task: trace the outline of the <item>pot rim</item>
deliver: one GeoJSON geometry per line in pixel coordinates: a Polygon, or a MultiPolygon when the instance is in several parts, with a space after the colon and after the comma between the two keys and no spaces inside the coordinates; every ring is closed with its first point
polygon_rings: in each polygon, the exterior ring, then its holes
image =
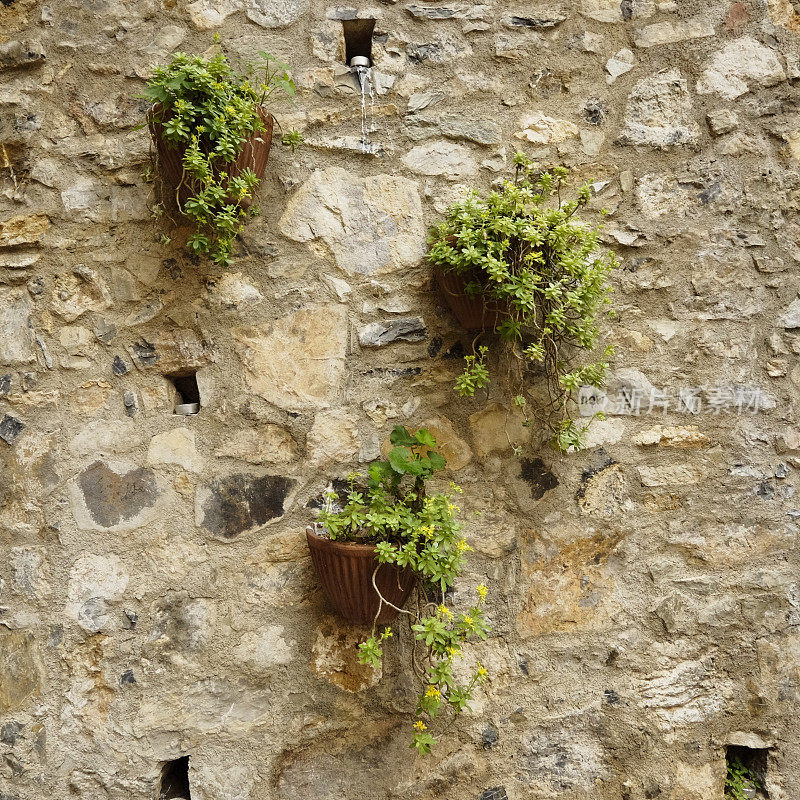
{"type": "Polygon", "coordinates": [[[309,525],[306,529],[307,540],[310,546],[315,546],[319,548],[324,548],[345,553],[353,557],[374,559],[376,546],[351,542],[342,542],[324,538],[317,534],[313,525],[309,525]]]}

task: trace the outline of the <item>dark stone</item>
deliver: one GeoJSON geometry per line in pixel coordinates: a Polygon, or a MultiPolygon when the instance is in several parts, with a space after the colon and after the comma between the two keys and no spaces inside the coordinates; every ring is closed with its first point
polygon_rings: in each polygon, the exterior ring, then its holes
{"type": "Polygon", "coordinates": [[[443,358],[448,359],[462,359],[466,353],[463,343],[461,341],[457,341],[449,348],[444,352],[443,358]]]}
{"type": "Polygon", "coordinates": [[[720,181],[714,181],[703,189],[698,196],[698,198],[703,205],[707,205],[721,194],[720,181]]]}
{"type": "Polygon", "coordinates": [[[556,476],[552,473],[541,459],[537,458],[533,459],[523,459],[521,466],[521,472],[520,477],[531,485],[531,492],[533,499],[537,500],[542,498],[546,492],[558,486],[559,482],[556,476]]]}
{"type": "Polygon", "coordinates": [[[0,422],[0,439],[4,440],[7,444],[12,445],[26,426],[20,420],[10,415],[6,414],[0,422]]]}
{"type": "Polygon", "coordinates": [[[584,105],[585,118],[589,124],[599,126],[603,122],[606,115],[606,106],[602,101],[596,98],[589,98],[584,105]]]}
{"type": "Polygon", "coordinates": [[[124,617],[123,622],[123,628],[128,629],[134,629],[138,621],[138,614],[131,610],[126,609],[123,612],[124,617]]]}
{"type": "Polygon", "coordinates": [[[410,5],[405,8],[413,17],[420,19],[428,19],[433,20],[444,19],[448,19],[452,18],[458,14],[460,10],[444,7],[433,8],[431,7],[423,7],[414,5],[410,5]]]}
{"type": "Polygon", "coordinates": [[[530,17],[512,16],[509,20],[509,25],[513,27],[522,27],[534,29],[551,28],[560,24],[566,20],[566,14],[560,13],[555,13],[549,15],[530,17]]]}
{"type": "MultiPolygon", "coordinates": [[[[774,485],[768,482],[762,482],[759,486],[756,492],[758,496],[767,499],[773,499],[775,495],[775,489],[774,485]]],[[[0,425],[0,429],[3,427],[0,425]]]]}
{"type": "Polygon", "coordinates": [[[12,746],[15,744],[18,734],[22,729],[22,725],[15,721],[11,721],[0,727],[0,742],[12,746]]]}
{"type": "Polygon", "coordinates": [[[603,448],[599,448],[596,455],[597,460],[595,464],[584,468],[581,477],[581,484],[576,494],[576,500],[580,500],[584,498],[590,479],[608,467],[616,463],[607,453],[603,448]]]}
{"type": "Polygon", "coordinates": [[[442,338],[438,336],[434,336],[431,340],[427,350],[429,358],[434,358],[440,351],[443,344],[442,338]]]}
{"type": "Polygon", "coordinates": [[[29,131],[40,130],[42,123],[42,118],[40,115],[31,113],[25,113],[16,115],[14,125],[14,129],[21,131],[29,131]]]}
{"type": "Polygon", "coordinates": [[[112,366],[112,371],[114,375],[119,376],[125,375],[129,370],[128,366],[119,356],[115,356],[112,366]]]}
{"type": "Polygon", "coordinates": [[[410,45],[407,49],[407,53],[409,60],[415,63],[421,63],[427,60],[434,59],[441,57],[442,46],[438,42],[418,45],[410,45]]]}
{"type": "Polygon", "coordinates": [[[23,372],[21,375],[21,383],[23,391],[26,392],[36,389],[39,381],[35,372],[23,372]]]}
{"type": "Polygon", "coordinates": [[[154,474],[146,468],[136,468],[123,475],[119,475],[103,462],[97,460],[78,477],[78,484],[83,494],[86,506],[94,521],[102,527],[111,528],[125,521],[133,518],[143,510],[154,505],[160,494],[154,474]]]}
{"type": "Polygon", "coordinates": [[[379,323],[372,323],[362,328],[359,334],[359,341],[362,347],[381,347],[396,341],[416,342],[424,340],[428,334],[423,320],[419,317],[407,317],[389,320],[379,323]]]}
{"type": "Polygon", "coordinates": [[[633,0],[621,0],[620,7],[623,19],[628,20],[632,19],[633,15],[633,0]]]}
{"type": "Polygon", "coordinates": [[[134,343],[132,347],[134,356],[143,366],[152,366],[159,360],[159,356],[157,355],[155,345],[142,338],[141,342],[134,343]]]}
{"type": "Polygon", "coordinates": [[[612,689],[605,689],[604,692],[605,702],[610,705],[618,705],[621,701],[619,695],[612,689]]]}
{"type": "Polygon", "coordinates": [[[120,686],[124,686],[129,685],[136,684],[136,680],[132,669],[128,669],[123,672],[120,677],[120,686]]]}
{"type": "Polygon", "coordinates": [[[479,796],[479,800],[508,800],[508,796],[504,786],[499,786],[485,789],[479,796]]]}
{"type": "Polygon", "coordinates": [[[482,731],[482,745],[484,750],[489,750],[496,746],[499,740],[499,732],[493,728],[489,727],[482,731]]]}
{"type": "Polygon", "coordinates": [[[6,375],[0,375],[0,397],[5,396],[9,394],[11,387],[12,377],[11,373],[6,375]]]}
{"type": "Polygon", "coordinates": [[[136,395],[133,391],[129,390],[124,393],[123,398],[126,416],[133,417],[138,411],[138,401],[136,395]]]}
{"type": "Polygon", "coordinates": [[[294,483],[293,479],[281,476],[268,476],[258,477],[246,474],[235,474],[214,481],[209,485],[210,495],[203,504],[203,526],[213,533],[226,539],[232,539],[243,532],[262,525],[283,515],[284,511],[284,503],[294,483]]]}

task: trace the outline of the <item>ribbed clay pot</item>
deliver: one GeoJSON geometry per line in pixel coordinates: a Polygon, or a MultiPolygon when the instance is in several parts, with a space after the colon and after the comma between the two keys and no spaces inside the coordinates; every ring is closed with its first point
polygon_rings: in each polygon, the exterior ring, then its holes
{"type": "MultiPolygon", "coordinates": [[[[306,530],[311,557],[321,586],[326,597],[337,613],[353,624],[372,625],[380,603],[372,583],[373,573],[378,563],[375,559],[375,546],[333,541],[317,535],[311,525],[306,530]]],[[[415,577],[411,569],[384,564],[379,567],[376,577],[376,583],[382,596],[398,608],[402,608],[414,587],[415,577]]],[[[398,611],[384,604],[377,622],[381,624],[389,623],[399,615],[398,611]]]]}
{"type": "MultiPolygon", "coordinates": [[[[161,105],[157,103],[151,107],[147,114],[148,125],[158,156],[158,168],[163,181],[173,193],[177,190],[177,197],[181,206],[196,193],[196,188],[189,176],[184,176],[182,161],[185,148],[175,148],[162,137],[162,121],[159,117],[161,105]]],[[[262,106],[258,106],[256,110],[265,127],[249,137],[235,160],[219,167],[219,171],[226,171],[231,178],[237,177],[249,166],[259,180],[263,177],[270,150],[274,125],[274,117],[262,106]]],[[[244,208],[249,208],[252,203],[252,198],[243,198],[238,204],[244,208]]]]}
{"type": "Polygon", "coordinates": [[[437,266],[435,274],[437,283],[448,306],[455,316],[463,329],[468,330],[477,330],[494,329],[507,314],[507,310],[495,301],[487,301],[483,294],[469,295],[465,290],[466,285],[473,281],[479,281],[479,275],[475,273],[458,274],[452,271],[445,271],[437,266]]]}

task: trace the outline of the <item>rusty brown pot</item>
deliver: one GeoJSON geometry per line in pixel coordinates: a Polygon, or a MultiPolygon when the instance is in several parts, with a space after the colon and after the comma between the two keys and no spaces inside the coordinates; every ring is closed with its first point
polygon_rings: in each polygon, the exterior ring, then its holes
{"type": "Polygon", "coordinates": [[[448,306],[464,329],[470,331],[492,329],[496,328],[508,312],[501,302],[488,301],[483,294],[472,296],[465,291],[466,284],[480,279],[478,274],[458,274],[452,271],[445,271],[437,267],[435,273],[437,283],[448,306]]]}
{"type": "MultiPolygon", "coordinates": [[[[181,208],[187,200],[195,194],[197,188],[188,176],[184,176],[182,161],[185,149],[172,147],[162,136],[162,122],[159,118],[160,104],[154,104],[147,114],[148,126],[157,152],[159,172],[163,181],[173,192],[178,191],[176,196],[181,208]]],[[[231,178],[237,177],[249,166],[259,180],[263,177],[270,150],[274,125],[274,117],[262,106],[257,106],[257,112],[265,126],[264,130],[256,132],[247,139],[236,159],[219,167],[218,171],[226,171],[231,178]]],[[[249,208],[252,203],[252,198],[244,198],[238,203],[244,208],[249,208]]]]}
{"type": "MultiPolygon", "coordinates": [[[[375,558],[375,546],[333,541],[317,535],[311,525],[306,530],[311,557],[321,586],[326,597],[338,614],[354,624],[372,625],[380,603],[372,582],[373,573],[378,564],[375,558]]],[[[393,565],[384,564],[379,567],[375,581],[383,597],[397,607],[402,609],[415,584],[415,573],[408,567],[402,569],[393,565]]],[[[377,622],[381,624],[389,623],[399,615],[398,611],[384,604],[377,622]]]]}

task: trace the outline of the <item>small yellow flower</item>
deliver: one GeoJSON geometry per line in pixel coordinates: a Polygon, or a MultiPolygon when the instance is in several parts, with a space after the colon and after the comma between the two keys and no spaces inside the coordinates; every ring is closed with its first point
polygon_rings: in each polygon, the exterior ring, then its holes
{"type": "Polygon", "coordinates": [[[461,649],[457,647],[449,646],[447,649],[448,654],[452,657],[458,656],[461,655],[461,649]]]}
{"type": "Polygon", "coordinates": [[[416,721],[413,726],[416,730],[421,732],[427,730],[427,726],[424,722],[420,721],[416,721]]]}
{"type": "Polygon", "coordinates": [[[464,616],[464,621],[468,626],[472,627],[474,623],[473,619],[469,616],[464,616]]]}
{"type": "Polygon", "coordinates": [[[453,618],[453,612],[449,608],[444,605],[439,605],[438,610],[441,615],[446,618],[453,618]]]}
{"type": "Polygon", "coordinates": [[[392,636],[393,635],[393,631],[392,631],[390,626],[387,626],[382,634],[383,638],[388,638],[392,636]]]}
{"type": "Polygon", "coordinates": [[[457,545],[459,551],[462,552],[471,551],[472,549],[468,544],[465,539],[462,538],[457,545]]]}
{"type": "Polygon", "coordinates": [[[426,692],[425,696],[427,697],[439,699],[441,696],[441,692],[437,687],[433,686],[429,686],[426,692]]]}
{"type": "Polygon", "coordinates": [[[485,601],[488,593],[488,587],[484,584],[480,584],[477,588],[477,592],[479,596],[481,601],[485,601]]]}
{"type": "Polygon", "coordinates": [[[478,677],[483,678],[487,676],[488,675],[488,671],[479,662],[477,672],[478,677]]]}

